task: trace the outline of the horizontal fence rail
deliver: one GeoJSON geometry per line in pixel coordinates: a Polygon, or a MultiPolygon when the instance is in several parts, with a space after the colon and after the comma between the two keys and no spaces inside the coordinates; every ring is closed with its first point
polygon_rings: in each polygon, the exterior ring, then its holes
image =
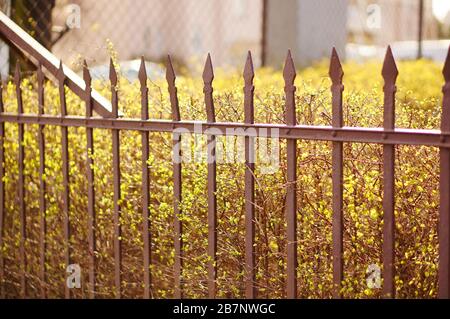
{"type": "MultiPolygon", "coordinates": [[[[257,136],[267,137],[267,131],[277,130],[278,137],[287,140],[287,183],[285,209],[287,248],[286,289],[284,296],[297,299],[303,293],[297,290],[297,250],[297,215],[301,209],[297,204],[297,173],[298,140],[319,140],[332,142],[332,236],[333,298],[340,298],[343,278],[344,229],[343,212],[344,143],[373,143],[383,145],[383,244],[382,248],[383,272],[383,298],[395,298],[395,217],[394,213],[395,195],[395,145],[418,145],[438,147],[440,152],[439,260],[438,283],[438,295],[441,299],[450,297],[450,53],[447,57],[443,73],[445,79],[441,130],[428,130],[395,128],[395,85],[398,72],[390,47],[387,51],[382,71],[384,82],[384,119],[382,128],[368,128],[348,127],[344,125],[342,101],[344,73],[336,50],[332,50],[329,74],[332,84],[332,123],[329,127],[297,124],[294,80],[296,76],[294,62],[289,51],[283,69],[285,100],[285,124],[254,123],[254,73],[251,55],[249,51],[243,74],[244,82],[244,123],[217,122],[213,96],[214,73],[211,57],[207,57],[203,74],[204,98],[207,121],[185,121],[180,118],[175,73],[169,56],[166,75],[172,114],[172,120],[149,120],[147,75],[143,58],[139,72],[141,113],[140,119],[120,117],[118,105],[119,94],[117,73],[113,61],[110,65],[111,109],[107,114],[97,108],[91,85],[91,77],[86,63],[84,62],[82,91],[78,92],[86,106],[85,116],[67,115],[65,86],[71,88],[69,79],[61,62],[56,75],[61,105],[60,115],[45,114],[44,99],[44,70],[51,71],[48,64],[38,64],[38,114],[24,114],[23,109],[20,70],[16,69],[14,81],[16,89],[18,113],[4,113],[2,98],[0,104],[0,244],[3,245],[5,213],[4,123],[12,123],[18,126],[18,202],[20,223],[21,297],[27,297],[27,259],[25,254],[26,230],[26,211],[24,159],[26,150],[24,144],[24,126],[38,124],[39,165],[40,269],[40,296],[46,297],[46,206],[46,184],[43,178],[46,165],[44,127],[50,124],[61,128],[61,155],[63,179],[63,224],[65,264],[70,264],[72,254],[70,239],[71,230],[69,192],[70,186],[68,140],[68,127],[81,127],[86,129],[86,159],[89,267],[88,276],[90,298],[96,298],[97,269],[95,232],[96,218],[93,161],[95,151],[93,129],[111,130],[114,208],[112,208],[114,229],[114,286],[116,299],[123,296],[122,268],[121,184],[120,162],[121,130],[139,131],[142,143],[142,192],[143,286],[142,297],[152,298],[150,211],[150,168],[148,162],[150,151],[149,132],[170,132],[173,139],[173,176],[174,284],[174,298],[183,298],[183,224],[180,218],[182,195],[182,172],[180,143],[182,134],[196,133],[207,135],[208,144],[207,191],[207,250],[208,298],[217,297],[218,235],[216,157],[215,149],[217,135],[245,136],[245,205],[245,267],[244,271],[245,293],[246,298],[258,298],[256,282],[255,217],[254,141],[257,136]],[[93,110],[101,116],[93,117],[93,110]]],[[[0,293],[5,294],[5,257],[0,253],[0,293]]],[[[65,297],[72,298],[70,291],[66,288],[65,297]]]]}

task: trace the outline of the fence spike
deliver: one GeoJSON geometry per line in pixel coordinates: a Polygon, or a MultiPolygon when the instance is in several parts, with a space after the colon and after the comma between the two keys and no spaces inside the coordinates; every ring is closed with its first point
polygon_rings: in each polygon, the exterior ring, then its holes
{"type": "Polygon", "coordinates": [[[385,82],[385,85],[394,85],[396,81],[398,74],[398,70],[393,56],[392,51],[390,46],[388,46],[385,57],[382,70],[382,75],[385,82]]]}
{"type": "Polygon", "coordinates": [[[204,89],[205,101],[207,117],[207,121],[210,122],[215,122],[215,112],[212,94],[213,93],[212,82],[214,78],[214,76],[210,53],[208,53],[207,59],[205,65],[202,77],[204,82],[204,89]]]}
{"type": "Polygon", "coordinates": [[[286,94],[286,114],[285,118],[286,120],[286,124],[291,125],[296,125],[295,98],[295,93],[294,93],[296,89],[294,85],[294,81],[296,77],[296,73],[294,63],[291,55],[291,51],[289,49],[288,51],[283,72],[283,76],[285,83],[284,89],[286,94]]]}
{"type": "Polygon", "coordinates": [[[118,80],[117,73],[112,58],[110,58],[110,63],[109,78],[112,86],[117,86],[118,80]]]}
{"type": "Polygon", "coordinates": [[[286,86],[292,86],[296,77],[296,72],[293,60],[291,54],[291,50],[288,50],[287,56],[285,61],[285,65],[283,71],[283,76],[286,86]]]}
{"type": "MultiPolygon", "coordinates": [[[[445,299],[450,298],[450,211],[450,149],[445,147],[440,147],[440,195],[438,236],[439,238],[439,255],[438,278],[438,298],[445,299]]],[[[445,84],[442,89],[443,95],[441,123],[441,131],[446,133],[450,131],[450,46],[443,69],[443,75],[445,79],[445,84]]]]}
{"type": "Polygon", "coordinates": [[[39,62],[37,70],[38,93],[38,114],[42,115],[44,112],[44,85],[45,77],[42,68],[42,64],[39,62]]]}
{"type": "Polygon", "coordinates": [[[168,55],[167,58],[166,75],[166,79],[169,85],[173,85],[175,84],[176,76],[173,67],[170,55],[168,55]]]}
{"type": "Polygon", "coordinates": [[[213,68],[211,58],[210,53],[208,53],[206,63],[205,61],[205,65],[202,77],[205,84],[211,84],[214,78],[213,68]]]}
{"type": "Polygon", "coordinates": [[[85,91],[87,91],[91,89],[92,78],[91,77],[87,62],[84,59],[83,64],[83,79],[85,83],[85,91]]]}
{"type": "Polygon", "coordinates": [[[37,80],[39,84],[43,84],[45,79],[45,78],[42,68],[42,64],[39,62],[37,70],[37,80]]]}
{"type": "Polygon", "coordinates": [[[139,74],[138,75],[141,86],[141,88],[146,87],[147,85],[147,74],[145,64],[144,56],[141,57],[141,62],[139,70],[139,74]]]}
{"type": "Polygon", "coordinates": [[[21,86],[21,72],[19,63],[16,63],[14,78],[14,80],[16,87],[16,92],[18,108],[18,113],[23,113],[22,91],[21,86]]]}
{"type": "Polygon", "coordinates": [[[252,84],[254,77],[254,70],[251,52],[249,50],[248,52],[246,62],[244,69],[243,75],[244,79],[246,85],[252,85],[252,84]]]}
{"type": "Polygon", "coordinates": [[[244,93],[245,97],[244,104],[244,121],[247,123],[253,123],[254,119],[254,108],[253,101],[254,87],[253,83],[254,75],[254,70],[252,58],[250,50],[248,52],[246,63],[244,69],[243,75],[244,79],[244,93]]]}
{"type": "Polygon", "coordinates": [[[64,72],[62,60],[60,60],[60,62],[57,74],[57,78],[59,82],[60,83],[64,83],[65,79],[65,77],[66,77],[64,72]]]}
{"type": "Polygon", "coordinates": [[[91,118],[93,111],[91,94],[92,90],[91,84],[92,86],[92,80],[88,66],[88,65],[85,59],[83,62],[83,79],[85,83],[85,98],[86,116],[91,118]]]}
{"type": "Polygon", "coordinates": [[[19,82],[20,85],[21,78],[20,71],[20,67],[19,63],[16,63],[15,71],[14,75],[14,79],[16,86],[19,82]]]}
{"type": "Polygon", "coordinates": [[[118,118],[118,87],[117,89],[118,79],[117,74],[112,57],[110,60],[110,70],[109,75],[111,86],[111,93],[112,93],[111,97],[112,113],[114,118],[118,118]]]}
{"type": "Polygon", "coordinates": [[[339,57],[335,48],[336,47],[333,47],[331,56],[329,72],[329,75],[331,79],[333,84],[342,84],[342,81],[344,73],[341,64],[339,57]]]}
{"type": "Polygon", "coordinates": [[[144,57],[142,55],[138,76],[140,82],[141,90],[141,119],[144,120],[148,120],[149,115],[148,108],[148,95],[147,80],[147,76],[144,57]]]}
{"type": "Polygon", "coordinates": [[[177,89],[175,85],[176,76],[173,67],[170,55],[168,55],[167,58],[166,74],[166,78],[168,85],[168,90],[169,92],[172,111],[172,119],[175,121],[180,121],[180,115],[178,98],[177,93],[177,89]]]}

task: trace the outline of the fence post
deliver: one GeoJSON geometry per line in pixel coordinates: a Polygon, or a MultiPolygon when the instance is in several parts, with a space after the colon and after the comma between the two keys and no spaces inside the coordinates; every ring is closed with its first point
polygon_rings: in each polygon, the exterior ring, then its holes
{"type": "MultiPolygon", "coordinates": [[[[5,267],[3,245],[3,241],[5,233],[5,195],[4,183],[3,179],[5,174],[4,165],[4,137],[5,139],[4,129],[5,127],[3,119],[0,122],[0,298],[5,299],[5,267]]],[[[3,82],[0,74],[0,113],[4,113],[3,96],[3,82]]]]}
{"type": "MultiPolygon", "coordinates": [[[[255,164],[255,137],[249,136],[245,136],[245,162],[246,166],[245,171],[245,228],[246,232],[245,239],[245,262],[246,270],[245,274],[246,290],[246,298],[252,299],[256,297],[255,253],[254,241],[255,237],[255,179],[254,174],[255,164]]],[[[243,75],[245,83],[244,90],[244,122],[247,124],[254,124],[254,87],[253,83],[254,73],[251,53],[249,50],[246,62],[243,75]]]]}
{"type": "MultiPolygon", "coordinates": [[[[21,294],[24,299],[27,294],[27,280],[26,276],[27,268],[27,264],[25,248],[26,240],[26,219],[25,192],[24,169],[24,160],[25,156],[24,147],[24,123],[18,123],[18,141],[19,147],[18,170],[18,197],[19,205],[20,227],[20,250],[21,272],[21,294]]],[[[19,115],[23,115],[23,106],[21,84],[21,80],[19,64],[16,64],[15,74],[14,79],[16,87],[16,95],[19,115]]]]}
{"type": "MultiPolygon", "coordinates": [[[[178,299],[183,298],[182,289],[182,275],[183,259],[182,248],[183,244],[182,237],[182,224],[179,217],[182,212],[180,206],[182,199],[182,170],[181,162],[182,158],[181,147],[181,134],[174,132],[172,137],[173,141],[173,172],[174,194],[174,229],[175,233],[174,238],[175,258],[174,267],[174,278],[175,282],[174,297],[178,299]]],[[[168,85],[168,89],[170,97],[170,101],[172,112],[172,122],[180,121],[180,115],[177,91],[175,84],[176,77],[171,60],[170,55],[167,58],[166,78],[168,85]]]]}
{"type": "MultiPolygon", "coordinates": [[[[394,213],[395,201],[395,145],[384,144],[383,147],[383,241],[383,295],[387,298],[395,298],[395,293],[395,217],[394,213]]],[[[395,130],[395,97],[396,87],[395,83],[398,75],[398,71],[396,65],[390,46],[388,46],[382,70],[382,74],[384,81],[384,120],[383,129],[387,132],[395,130]]]]}
{"type": "MultiPolygon", "coordinates": [[[[120,131],[117,129],[112,129],[112,140],[113,162],[113,170],[114,206],[113,210],[114,230],[114,248],[115,270],[115,277],[116,299],[121,299],[121,282],[122,260],[122,246],[120,212],[121,189],[120,188],[121,179],[120,172],[120,131]]],[[[116,71],[112,59],[110,61],[110,71],[109,75],[111,86],[111,95],[112,113],[113,119],[118,119],[118,80],[116,71]]]]}
{"type": "MultiPolygon", "coordinates": [[[[71,264],[70,257],[70,238],[71,234],[70,229],[70,211],[69,166],[68,139],[68,126],[61,126],[62,163],[63,187],[63,214],[64,218],[63,225],[65,244],[65,265],[66,267],[71,264]]],[[[57,76],[58,82],[61,112],[61,117],[65,117],[67,115],[67,111],[65,91],[65,76],[62,63],[61,61],[60,64],[57,76]]],[[[71,296],[70,288],[65,283],[65,298],[69,299],[71,296]]]]}
{"type": "MultiPolygon", "coordinates": [[[[95,299],[95,258],[96,248],[95,227],[96,223],[95,206],[94,170],[94,163],[93,159],[94,153],[94,147],[93,128],[86,126],[86,134],[87,140],[86,151],[87,169],[88,191],[88,231],[89,253],[89,296],[91,299],[95,299]]],[[[85,96],[86,118],[91,118],[93,114],[91,78],[89,70],[86,61],[84,61],[83,68],[83,78],[85,82],[85,96]]]]}
{"type": "MultiPolygon", "coordinates": [[[[216,181],[216,160],[215,156],[216,148],[216,139],[215,135],[209,134],[207,136],[207,155],[208,175],[207,179],[208,189],[208,253],[209,257],[208,268],[208,292],[209,298],[215,298],[216,292],[216,265],[217,237],[217,207],[216,192],[217,188],[216,181]]],[[[204,89],[204,94],[207,117],[207,123],[215,123],[215,114],[213,98],[213,90],[212,83],[214,76],[210,54],[208,54],[203,73],[204,89]]]]}
{"type": "MultiPolygon", "coordinates": [[[[46,291],[45,287],[46,281],[46,235],[47,231],[46,216],[46,183],[44,178],[45,174],[45,144],[44,125],[40,124],[38,128],[38,134],[39,154],[40,158],[39,165],[39,181],[40,185],[39,190],[39,203],[40,225],[40,262],[41,298],[46,298],[46,291]]],[[[44,115],[44,82],[45,78],[42,69],[42,65],[39,63],[37,72],[38,92],[38,116],[44,115]]]]}
{"type": "MultiPolygon", "coordinates": [[[[149,212],[150,198],[149,166],[148,164],[149,152],[149,131],[141,131],[142,155],[142,210],[143,226],[144,260],[143,264],[144,268],[144,299],[150,299],[151,275],[150,271],[151,255],[151,245],[149,212]]],[[[139,72],[139,77],[141,92],[141,120],[149,120],[148,99],[147,76],[144,57],[142,57],[139,72]]]]}
{"type": "MultiPolygon", "coordinates": [[[[340,292],[343,279],[343,142],[332,141],[332,179],[333,199],[332,203],[333,209],[332,230],[333,236],[333,282],[334,286],[333,293],[333,298],[341,298],[340,292]]],[[[342,68],[338,55],[334,47],[333,49],[330,62],[329,75],[332,81],[331,91],[332,93],[332,128],[341,128],[343,124],[342,93],[344,88],[342,80],[344,74],[342,68]]]]}
{"type": "MultiPolygon", "coordinates": [[[[297,215],[297,198],[296,194],[297,172],[297,158],[296,154],[297,146],[297,140],[293,138],[287,138],[287,183],[286,206],[287,234],[287,298],[294,299],[297,297],[297,215]]],[[[286,59],[283,74],[285,85],[284,89],[286,97],[285,121],[288,126],[296,126],[296,120],[295,94],[296,88],[294,82],[296,75],[295,67],[289,50],[286,59]]]]}
{"type": "MultiPolygon", "coordinates": [[[[442,299],[446,299],[450,298],[450,149],[446,147],[440,147],[440,198],[439,221],[439,227],[438,231],[439,239],[439,257],[438,280],[438,297],[442,299]]],[[[450,134],[450,47],[447,56],[443,70],[443,74],[445,79],[445,84],[442,89],[443,93],[443,100],[441,122],[441,133],[450,134]]],[[[445,142],[447,136],[443,135],[441,137],[442,142],[445,142]]]]}

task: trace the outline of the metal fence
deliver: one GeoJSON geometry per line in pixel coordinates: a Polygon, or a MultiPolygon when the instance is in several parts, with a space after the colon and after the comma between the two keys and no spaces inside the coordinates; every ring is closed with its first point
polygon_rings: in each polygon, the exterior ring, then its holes
{"type": "MultiPolygon", "coordinates": [[[[343,143],[373,143],[383,145],[383,279],[383,296],[395,298],[394,240],[395,236],[394,193],[394,145],[418,145],[439,147],[440,153],[440,197],[438,297],[450,298],[450,69],[450,53],[443,69],[445,79],[441,130],[404,129],[395,127],[395,100],[397,68],[391,51],[388,47],[382,71],[384,82],[384,124],[382,128],[361,128],[344,126],[342,101],[343,83],[343,71],[336,50],[332,51],[329,73],[332,83],[332,126],[297,125],[294,80],[297,73],[289,51],[284,66],[285,124],[254,123],[254,96],[252,55],[248,54],[243,74],[245,123],[216,122],[213,98],[213,69],[211,57],[207,58],[203,73],[204,93],[207,120],[202,126],[202,133],[208,137],[208,174],[207,178],[208,218],[208,297],[216,297],[217,201],[215,146],[217,136],[233,132],[245,136],[245,156],[246,160],[245,183],[245,276],[247,299],[256,297],[255,277],[254,166],[252,159],[254,151],[254,138],[261,135],[262,130],[278,128],[280,138],[287,140],[287,169],[288,183],[286,200],[287,242],[287,298],[297,298],[297,196],[296,192],[297,168],[296,148],[298,140],[332,141],[333,241],[333,269],[334,297],[339,298],[343,272],[343,143]],[[253,136],[248,131],[256,131],[253,136]]],[[[146,160],[149,155],[149,132],[173,132],[174,152],[173,170],[174,194],[175,265],[175,297],[183,297],[183,287],[181,279],[182,264],[182,224],[178,218],[183,184],[181,178],[182,164],[175,160],[179,155],[177,149],[181,136],[176,130],[181,128],[188,132],[194,132],[195,122],[182,120],[179,113],[175,71],[169,58],[167,62],[167,79],[172,110],[172,120],[149,120],[145,64],[141,65],[139,73],[142,111],[140,119],[119,117],[117,75],[112,62],[110,66],[111,105],[102,100],[91,90],[91,77],[86,63],[83,69],[83,82],[57,59],[37,44],[5,15],[1,15],[0,34],[18,49],[24,50],[37,66],[39,114],[27,114],[23,112],[20,69],[16,68],[14,80],[18,108],[17,113],[5,113],[0,99],[0,193],[0,247],[2,243],[5,216],[4,155],[5,123],[15,123],[18,127],[18,194],[20,217],[20,259],[22,263],[21,284],[21,297],[27,297],[27,277],[25,264],[26,216],[24,157],[26,150],[24,144],[24,127],[31,124],[39,126],[38,140],[40,156],[39,171],[40,222],[41,231],[40,246],[41,282],[45,284],[45,268],[46,186],[43,178],[46,162],[44,154],[45,140],[43,129],[46,124],[61,127],[62,145],[64,243],[60,246],[65,252],[65,265],[71,262],[69,204],[69,160],[67,131],[69,127],[84,127],[87,135],[86,152],[94,152],[93,129],[111,130],[114,185],[114,226],[115,296],[121,298],[121,266],[122,262],[120,212],[121,182],[120,163],[120,132],[126,130],[139,131],[142,139],[142,191],[144,256],[144,297],[150,297],[151,275],[150,271],[149,196],[149,168],[146,160]],[[43,101],[45,72],[55,75],[59,87],[60,115],[47,115],[43,101]],[[85,117],[67,114],[65,89],[66,85],[86,102],[85,117]],[[101,116],[93,117],[93,109],[101,116]]],[[[94,178],[91,156],[87,156],[86,174],[88,182],[89,250],[95,251],[95,234],[93,226],[96,220],[94,178]]],[[[90,296],[94,298],[96,280],[95,255],[91,254],[89,272],[90,296]]],[[[0,254],[0,281],[5,281],[4,256],[0,254]]],[[[71,298],[70,289],[66,286],[65,297],[71,298]]],[[[45,298],[45,288],[41,294],[45,298]]]]}

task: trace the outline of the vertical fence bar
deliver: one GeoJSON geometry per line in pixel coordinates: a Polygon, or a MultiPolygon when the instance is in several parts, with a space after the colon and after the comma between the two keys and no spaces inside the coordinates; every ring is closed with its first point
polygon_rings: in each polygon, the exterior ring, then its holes
{"type": "MultiPolygon", "coordinates": [[[[181,133],[173,132],[173,169],[174,191],[174,246],[175,250],[174,273],[174,279],[175,283],[174,290],[174,298],[179,299],[183,297],[182,288],[182,269],[183,265],[182,244],[182,224],[179,218],[181,211],[180,206],[182,198],[182,168],[181,164],[182,160],[181,145],[181,133]]],[[[166,72],[166,78],[168,85],[168,91],[170,96],[170,100],[172,112],[172,121],[180,121],[180,115],[176,84],[175,83],[176,78],[170,56],[168,56],[166,72]]]]}
{"type": "MultiPolygon", "coordinates": [[[[256,289],[255,285],[256,281],[255,268],[255,249],[254,245],[255,231],[255,197],[254,193],[255,189],[254,173],[255,163],[255,138],[250,136],[245,136],[245,162],[246,166],[245,173],[245,252],[245,262],[246,270],[245,274],[246,298],[251,299],[256,298],[256,289]]],[[[247,124],[254,124],[254,84],[253,86],[254,71],[251,53],[249,50],[243,74],[245,84],[243,89],[244,93],[244,122],[247,124]]]]}
{"type": "MultiPolygon", "coordinates": [[[[5,299],[5,264],[4,259],[3,244],[5,221],[5,195],[4,182],[3,180],[5,172],[4,169],[4,140],[5,136],[4,131],[5,127],[4,125],[4,121],[0,121],[0,298],[5,299]]],[[[0,113],[4,113],[3,96],[3,82],[0,74],[0,113]]]]}
{"type": "MultiPolygon", "coordinates": [[[[65,264],[66,268],[71,263],[70,258],[70,235],[71,237],[70,228],[70,200],[69,177],[69,164],[68,141],[68,126],[61,126],[62,163],[63,187],[63,225],[65,245],[65,264]]],[[[65,79],[66,79],[63,68],[62,61],[60,64],[57,76],[58,80],[60,103],[61,118],[67,115],[67,111],[65,91],[65,79]]],[[[70,288],[65,283],[65,298],[69,299],[71,296],[70,288]]]]}
{"type": "MultiPolygon", "coordinates": [[[[39,155],[40,159],[39,164],[39,182],[40,186],[39,191],[39,203],[40,225],[40,282],[41,298],[46,298],[46,235],[47,231],[46,214],[46,207],[47,205],[45,196],[46,196],[45,167],[45,144],[44,125],[39,123],[38,130],[38,135],[39,155]]],[[[44,80],[45,78],[42,69],[42,65],[39,64],[37,73],[38,89],[38,116],[44,115],[44,80]]]]}
{"type": "MultiPolygon", "coordinates": [[[[332,144],[332,185],[333,197],[332,201],[333,215],[332,223],[333,245],[333,296],[335,299],[342,297],[340,292],[343,279],[343,143],[334,141],[332,144]]],[[[341,128],[343,124],[342,94],[344,87],[342,83],[343,74],[344,75],[338,54],[333,47],[330,64],[329,75],[332,81],[331,91],[332,93],[332,128],[341,128]]]]}
{"type": "MultiPolygon", "coordinates": [[[[96,222],[95,205],[94,169],[93,164],[94,147],[93,128],[90,127],[86,127],[87,146],[86,144],[87,187],[88,203],[87,202],[88,214],[88,234],[89,256],[89,299],[95,299],[95,284],[96,280],[95,267],[96,240],[95,235],[95,226],[96,222]]],[[[83,77],[85,84],[85,95],[84,97],[86,110],[85,113],[87,118],[92,117],[93,113],[92,98],[91,94],[92,90],[91,83],[91,76],[86,61],[83,62],[83,77]]]]}
{"type": "MultiPolygon", "coordinates": [[[[18,170],[18,197],[19,205],[20,227],[20,250],[21,272],[21,294],[22,298],[25,298],[27,294],[27,277],[26,279],[27,264],[25,248],[26,238],[26,218],[25,193],[24,170],[24,160],[25,156],[24,147],[24,123],[18,123],[18,141],[19,147],[18,170]]],[[[15,75],[16,94],[17,98],[18,110],[19,115],[23,113],[23,106],[21,84],[21,80],[19,64],[16,64],[15,75]]]]}
{"type": "MultiPolygon", "coordinates": [[[[395,218],[394,213],[395,199],[394,195],[395,191],[395,179],[394,175],[395,167],[395,145],[389,145],[385,144],[383,147],[383,241],[383,294],[385,298],[395,298],[395,282],[394,278],[395,272],[395,218]]],[[[387,50],[383,66],[382,73],[384,81],[384,120],[383,127],[385,131],[392,131],[395,127],[395,98],[396,86],[395,84],[398,72],[390,46],[387,50]]]]}
{"type": "MultiPolygon", "coordinates": [[[[208,175],[207,179],[208,197],[208,254],[210,259],[208,263],[208,292],[209,298],[215,298],[216,292],[216,271],[217,231],[217,207],[216,192],[217,188],[216,181],[216,160],[215,156],[216,148],[216,137],[211,134],[207,134],[207,155],[208,175]]],[[[212,83],[214,76],[210,54],[208,54],[203,73],[204,89],[204,94],[207,118],[208,123],[215,123],[215,112],[213,98],[213,90],[212,83]]]]}
{"type": "MultiPolygon", "coordinates": [[[[114,226],[114,248],[115,270],[115,276],[116,298],[121,299],[121,282],[122,254],[120,208],[121,191],[120,186],[120,182],[121,178],[120,173],[120,131],[117,129],[112,129],[113,170],[114,206],[113,214],[114,226]]],[[[110,60],[110,74],[109,74],[111,85],[111,94],[112,114],[114,119],[118,119],[118,80],[116,71],[112,59],[110,60]]]]}
{"type": "MultiPolygon", "coordinates": [[[[143,256],[144,276],[144,299],[150,299],[151,277],[150,269],[151,255],[150,247],[151,240],[149,228],[150,226],[149,214],[150,196],[149,169],[148,161],[149,155],[149,131],[141,131],[142,149],[142,206],[143,228],[143,232],[144,252],[143,256]]],[[[147,76],[145,66],[145,61],[142,56],[139,72],[139,76],[141,92],[141,120],[149,120],[148,99],[147,76]]]]}
{"type": "MultiPolygon", "coordinates": [[[[439,237],[439,257],[438,280],[438,298],[445,299],[450,298],[450,148],[440,147],[440,196],[439,227],[438,231],[439,237]]],[[[450,47],[449,49],[443,70],[443,74],[445,79],[445,84],[443,87],[443,101],[441,123],[441,133],[450,133],[450,47]]],[[[445,141],[445,136],[442,136],[442,140],[445,141]]]]}
{"type": "MultiPolygon", "coordinates": [[[[287,183],[286,206],[287,236],[287,298],[294,299],[297,297],[297,219],[296,215],[297,207],[296,184],[297,178],[297,159],[296,155],[297,143],[296,139],[287,139],[287,183]]],[[[285,84],[284,91],[285,89],[286,101],[285,120],[287,125],[292,126],[296,126],[296,118],[295,95],[296,88],[294,84],[296,73],[290,50],[289,50],[286,59],[283,74],[285,84]]]]}

